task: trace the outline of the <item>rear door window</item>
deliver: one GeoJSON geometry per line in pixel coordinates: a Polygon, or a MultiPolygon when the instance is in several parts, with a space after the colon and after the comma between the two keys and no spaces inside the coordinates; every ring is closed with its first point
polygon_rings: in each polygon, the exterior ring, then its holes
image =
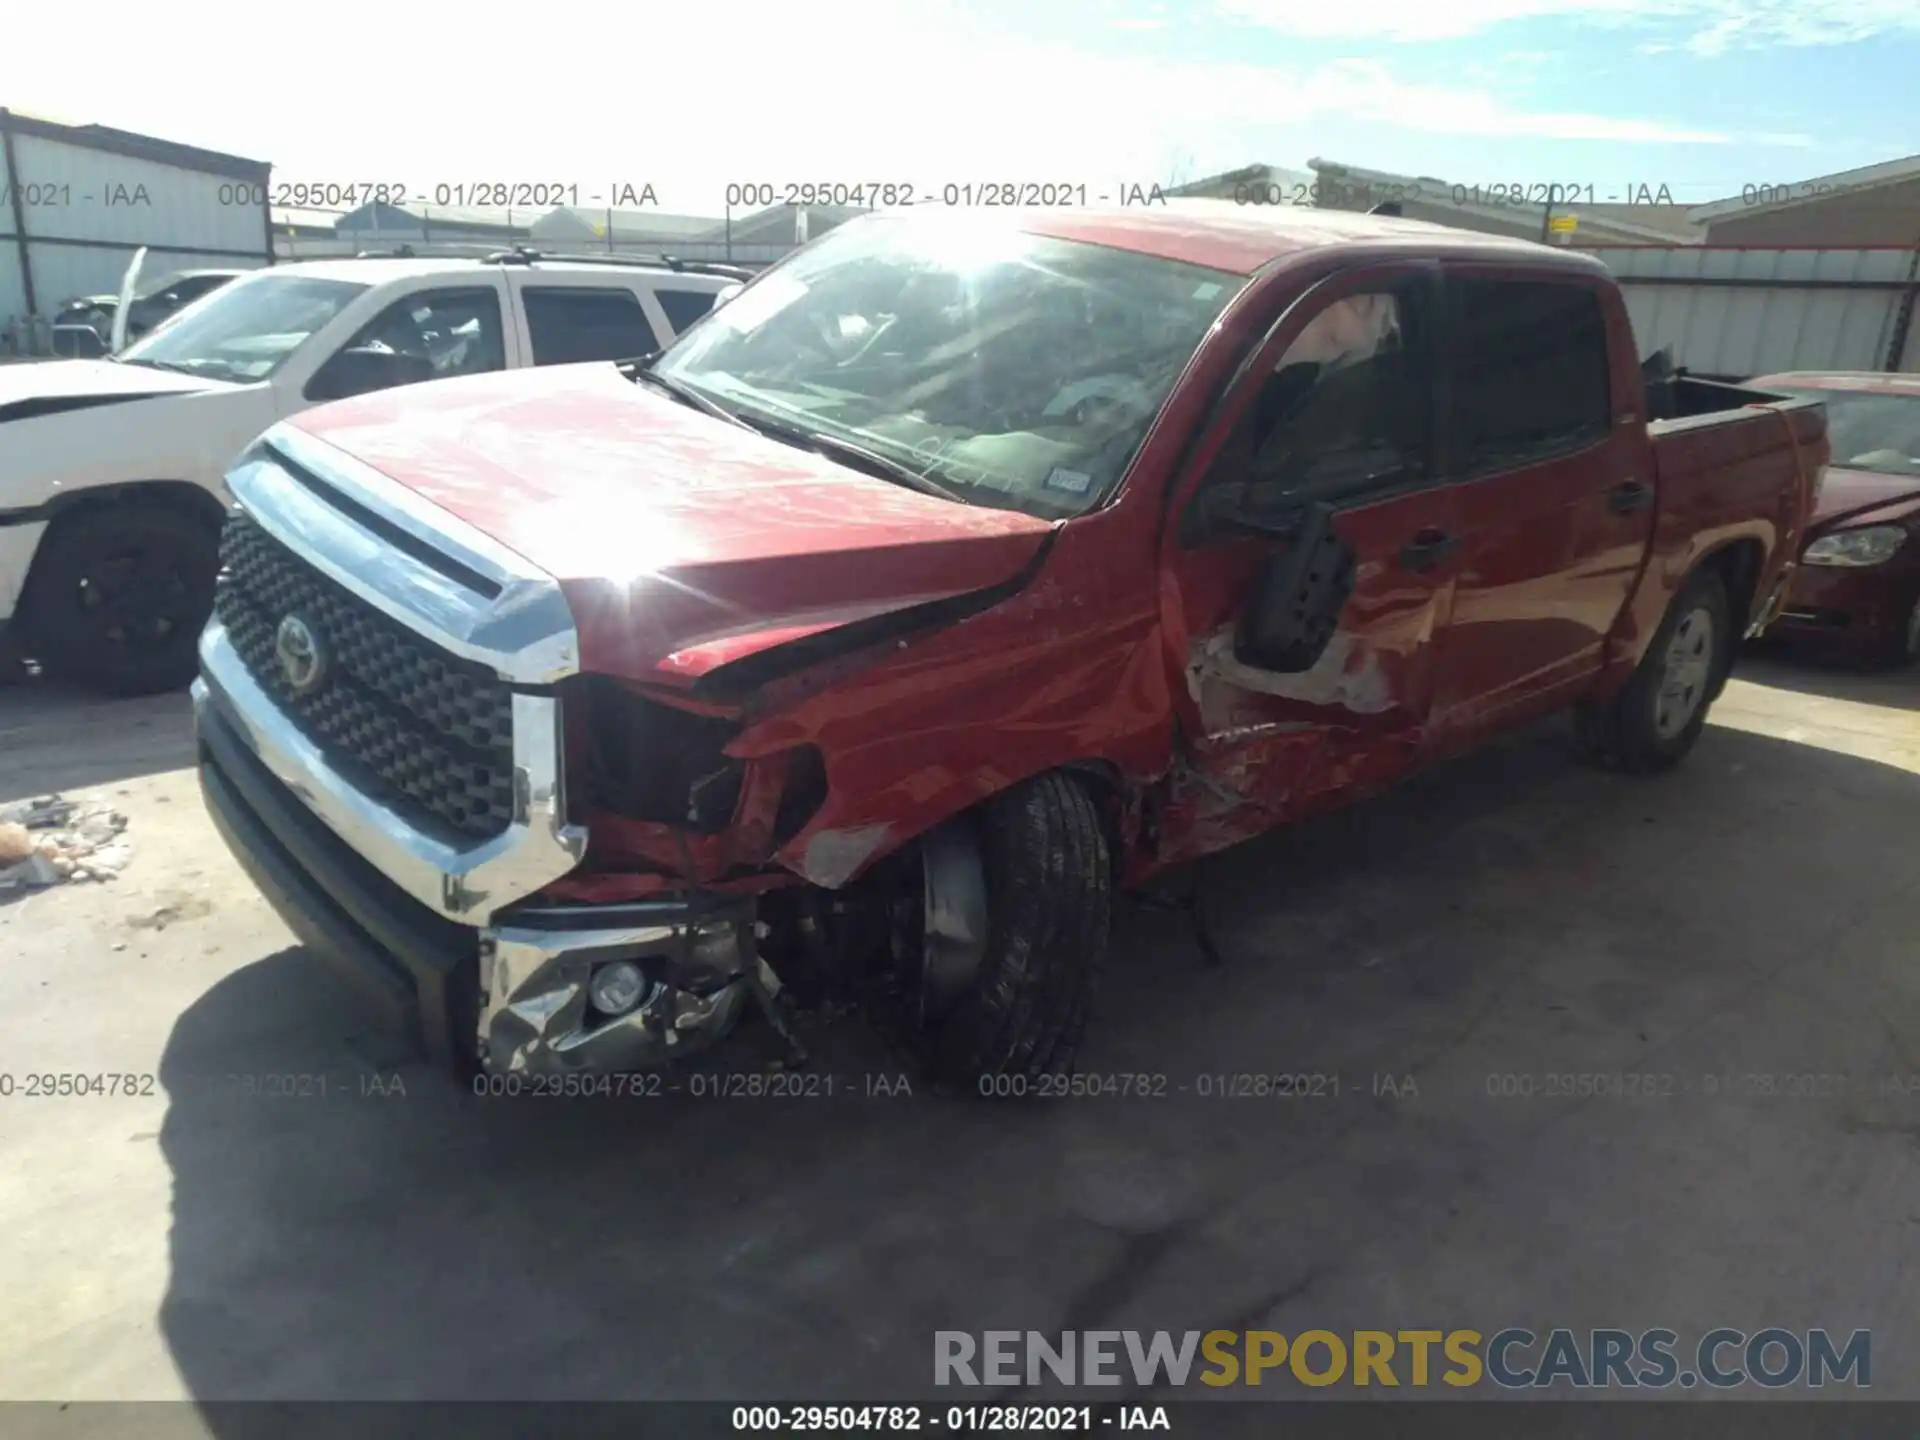
{"type": "Polygon", "coordinates": [[[521,288],[535,365],[549,365],[625,359],[646,355],[660,348],[660,342],[637,296],[626,288],[535,286],[521,288]]]}
{"type": "Polygon", "coordinates": [[[1611,427],[1607,334],[1598,293],[1584,286],[1561,282],[1460,278],[1452,283],[1452,332],[1450,469],[1460,477],[1497,473],[1575,453],[1608,438],[1611,427]]]}
{"type": "Polygon", "coordinates": [[[717,291],[709,291],[657,288],[654,293],[676,334],[683,332],[712,309],[717,291]]]}

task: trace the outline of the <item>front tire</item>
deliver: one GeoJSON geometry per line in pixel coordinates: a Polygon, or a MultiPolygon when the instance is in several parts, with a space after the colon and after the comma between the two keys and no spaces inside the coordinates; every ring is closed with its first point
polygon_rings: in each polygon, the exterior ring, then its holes
{"type": "Polygon", "coordinates": [[[1609,704],[1580,706],[1575,715],[1576,735],[1590,759],[1632,773],[1653,773],[1674,767],[1693,748],[1706,724],[1707,713],[1729,668],[1733,642],[1731,610],[1723,580],[1716,570],[1696,571],[1675,598],[1629,682],[1609,704]]]}
{"type": "Polygon", "coordinates": [[[973,982],[952,1008],[919,1030],[917,1047],[932,1079],[963,1088],[994,1076],[1067,1075],[1088,1020],[1107,952],[1111,911],[1111,864],[1105,832],[1091,795],[1073,778],[1058,772],[1039,776],[986,803],[973,819],[987,902],[987,941],[973,982]]]}
{"type": "Polygon", "coordinates": [[[142,695],[185,687],[197,669],[197,640],[212,608],[218,564],[218,537],[212,527],[178,507],[136,502],[80,511],[56,521],[40,545],[23,598],[24,646],[48,673],[118,696],[142,695]]]}

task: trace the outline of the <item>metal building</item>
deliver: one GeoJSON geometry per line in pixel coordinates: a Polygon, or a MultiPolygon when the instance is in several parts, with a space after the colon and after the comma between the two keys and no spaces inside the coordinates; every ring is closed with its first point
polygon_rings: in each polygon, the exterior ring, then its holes
{"type": "Polygon", "coordinates": [[[68,125],[0,109],[0,337],[19,336],[18,322],[32,316],[47,321],[68,298],[116,292],[133,252],[143,245],[150,251],[143,273],[158,281],[167,273],[191,268],[246,267],[271,263],[270,164],[96,125],[68,125]]]}
{"type": "Polygon", "coordinates": [[[1590,247],[1620,282],[1641,352],[1672,346],[1675,362],[1705,377],[1733,380],[1788,370],[1920,371],[1920,327],[1915,324],[1916,301],[1920,301],[1920,247],[1762,249],[1697,245],[1673,247],[1590,247]]]}

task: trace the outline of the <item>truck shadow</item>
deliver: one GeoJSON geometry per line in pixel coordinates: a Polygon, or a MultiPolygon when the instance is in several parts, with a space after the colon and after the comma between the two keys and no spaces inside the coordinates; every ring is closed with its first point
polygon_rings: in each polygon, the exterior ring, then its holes
{"type": "Polygon", "coordinates": [[[134,699],[114,699],[93,695],[61,683],[36,678],[0,685],[0,802],[116,782],[192,766],[195,756],[190,697],[184,691],[134,699]]]}
{"type": "MultiPolygon", "coordinates": [[[[1920,775],[1738,731],[1712,730],[1685,770],[1653,782],[1589,773],[1550,727],[1444,767],[1371,804],[1245,845],[1201,867],[1208,913],[1227,963],[1207,968],[1179,916],[1126,909],[1083,1073],[1129,1079],[1130,1093],[1027,1103],[893,1093],[903,1066],[854,1022],[814,1034],[834,1094],[782,1098],[478,1099],[356,1031],[353,1008],[297,949],[239,968],[179,1017],[161,1063],[170,1106],[160,1140],[174,1179],[170,1283],[159,1320],[181,1376],[196,1399],[927,1399],[936,1329],[1290,1326],[1289,1304],[1374,1306],[1366,1325],[1413,1313],[1487,1314],[1546,1281],[1504,1250],[1452,1266],[1435,1259],[1464,1209],[1505,1236],[1533,1235],[1547,1195],[1561,1214],[1549,1263],[1658,1290],[1658,1263],[1624,1277],[1579,1223],[1588,1204],[1625,1215],[1616,1182],[1642,1144],[1711,1187],[1749,1162],[1754,1136],[1702,1116],[1613,1121],[1608,1183],[1577,1175],[1550,1131],[1484,1099],[1488,1071],[1608,1067],[1708,1063],[1693,1032],[1801,957],[1820,954],[1868,1024],[1872,983],[1837,948],[1834,918],[1910,914],[1920,775]],[[1332,1076],[1334,1097],[1222,1102],[1220,1075],[1332,1076]],[[1417,1242],[1429,1248],[1393,1271],[1385,1316],[1364,1255],[1417,1242]],[[1419,1077],[1418,1103],[1380,1093],[1381,1078],[1419,1077]]],[[[1713,1206],[1647,1219],[1660,1244],[1710,1252],[1733,1242],[1713,1206]]]]}

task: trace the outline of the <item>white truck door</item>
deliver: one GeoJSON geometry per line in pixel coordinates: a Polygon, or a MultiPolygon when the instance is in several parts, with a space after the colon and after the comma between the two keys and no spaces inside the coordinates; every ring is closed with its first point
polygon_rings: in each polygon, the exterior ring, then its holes
{"type": "Polygon", "coordinates": [[[503,370],[522,363],[522,346],[509,309],[510,298],[503,275],[496,271],[476,271],[430,277],[378,287],[329,324],[309,353],[288,364],[277,378],[281,418],[317,404],[411,383],[503,370]]]}

